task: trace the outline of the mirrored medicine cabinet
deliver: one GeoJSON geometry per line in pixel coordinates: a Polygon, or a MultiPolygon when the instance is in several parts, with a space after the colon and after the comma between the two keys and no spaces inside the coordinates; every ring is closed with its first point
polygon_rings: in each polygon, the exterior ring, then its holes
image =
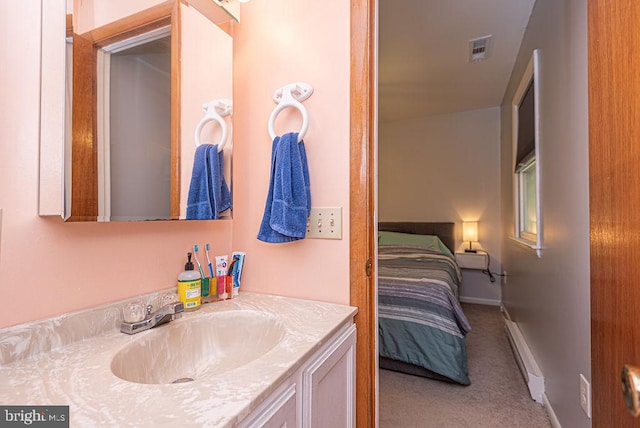
{"type": "MultiPolygon", "coordinates": [[[[204,114],[203,106],[215,99],[232,99],[232,20],[237,20],[239,11],[226,8],[209,0],[121,0],[106,2],[97,0],[67,1],[47,1],[43,2],[41,103],[40,192],[39,215],[61,215],[67,221],[102,221],[177,220],[186,219],[186,204],[196,146],[193,133],[204,114]]],[[[223,134],[214,121],[204,126],[199,137],[202,143],[217,144],[223,134]]],[[[229,139],[224,148],[224,174],[227,182],[231,187],[231,165],[233,145],[229,139]]],[[[230,209],[220,218],[232,218],[230,209]]]]}

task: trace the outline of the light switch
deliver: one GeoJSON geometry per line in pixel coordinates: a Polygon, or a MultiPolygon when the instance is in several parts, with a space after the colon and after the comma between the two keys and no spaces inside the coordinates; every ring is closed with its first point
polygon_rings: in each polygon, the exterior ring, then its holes
{"type": "Polygon", "coordinates": [[[341,207],[330,207],[316,208],[312,207],[310,215],[307,221],[307,227],[306,238],[327,239],[342,239],[342,211],[341,207]]]}

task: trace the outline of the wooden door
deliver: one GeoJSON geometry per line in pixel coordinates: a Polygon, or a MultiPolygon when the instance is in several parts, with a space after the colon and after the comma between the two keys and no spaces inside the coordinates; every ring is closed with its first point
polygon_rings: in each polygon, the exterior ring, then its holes
{"type": "Polygon", "coordinates": [[[591,254],[591,328],[593,427],[640,427],[640,419],[634,419],[626,409],[622,394],[620,375],[623,363],[640,365],[640,55],[640,0],[588,0],[589,123],[591,254]]]}

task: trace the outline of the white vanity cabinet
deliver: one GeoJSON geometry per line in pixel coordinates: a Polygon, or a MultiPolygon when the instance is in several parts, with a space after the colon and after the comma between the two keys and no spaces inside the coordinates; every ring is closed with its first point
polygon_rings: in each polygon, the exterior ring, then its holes
{"type": "Polygon", "coordinates": [[[292,427],[300,427],[300,417],[298,409],[300,405],[300,395],[297,390],[298,384],[292,377],[287,382],[272,394],[251,414],[241,422],[238,426],[244,428],[254,427],[275,428],[292,427]]]}
{"type": "Polygon", "coordinates": [[[290,377],[255,410],[239,424],[240,427],[295,428],[326,428],[343,427],[347,428],[355,426],[355,352],[356,332],[355,325],[351,323],[343,327],[309,359],[301,367],[294,375],[290,377]]]}
{"type": "Polygon", "coordinates": [[[302,368],[302,427],[308,428],[355,427],[355,344],[356,332],[355,325],[351,324],[342,330],[302,368]]]}

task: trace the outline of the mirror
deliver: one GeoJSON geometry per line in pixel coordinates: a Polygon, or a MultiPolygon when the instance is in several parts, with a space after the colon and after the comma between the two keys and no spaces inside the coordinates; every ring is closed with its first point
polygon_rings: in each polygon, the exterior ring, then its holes
{"type": "MultiPolygon", "coordinates": [[[[232,56],[231,17],[228,11],[210,1],[192,0],[187,1],[121,0],[108,2],[83,0],[74,2],[67,17],[67,39],[72,53],[68,59],[66,102],[67,106],[64,155],[62,211],[65,221],[118,221],[186,219],[187,198],[196,148],[194,131],[204,116],[203,107],[214,99],[232,99],[232,56]]],[[[211,121],[201,128],[200,141],[204,144],[221,144],[221,125],[211,121]]],[[[228,131],[222,170],[226,183],[231,187],[232,132],[228,131]]],[[[221,212],[220,218],[231,218],[231,209],[221,212]]],[[[231,117],[223,118],[228,129],[232,130],[231,117]]],[[[44,211],[41,203],[41,215],[52,214],[44,211]]],[[[43,189],[41,163],[41,194],[43,189]]],[[[41,140],[41,154],[45,152],[41,140]]]]}

